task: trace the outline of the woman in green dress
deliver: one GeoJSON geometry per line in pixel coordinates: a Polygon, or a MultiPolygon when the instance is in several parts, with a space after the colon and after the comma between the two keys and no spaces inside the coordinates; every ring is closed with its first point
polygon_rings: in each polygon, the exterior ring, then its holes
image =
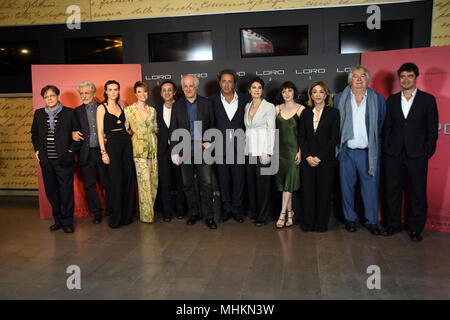
{"type": "Polygon", "coordinates": [[[134,84],[134,91],[138,101],[124,109],[128,125],[132,132],[132,141],[134,161],[136,169],[138,186],[140,219],[141,222],[150,223],[154,222],[154,206],[158,184],[157,142],[156,132],[157,134],[156,110],[145,103],[148,98],[148,86],[143,82],[139,81],[134,84]]]}
{"type": "Polygon", "coordinates": [[[295,86],[292,82],[288,81],[283,83],[280,89],[282,98],[285,103],[276,106],[276,120],[279,131],[279,170],[276,176],[276,182],[277,190],[282,192],[282,208],[279,218],[276,223],[276,227],[280,229],[285,227],[291,227],[294,223],[294,217],[295,213],[292,209],[292,193],[300,188],[300,172],[299,165],[301,158],[301,151],[299,147],[298,136],[298,122],[301,114],[305,107],[295,102],[295,99],[297,91],[295,86]]]}

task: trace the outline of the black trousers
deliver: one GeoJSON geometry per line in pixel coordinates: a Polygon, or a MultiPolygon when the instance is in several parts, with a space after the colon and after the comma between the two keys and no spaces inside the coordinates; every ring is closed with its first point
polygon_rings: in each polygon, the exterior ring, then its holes
{"type": "Polygon", "coordinates": [[[301,227],[303,231],[311,231],[324,232],[328,230],[328,225],[330,217],[331,207],[331,202],[334,184],[334,180],[336,167],[330,166],[324,166],[320,164],[316,167],[310,167],[309,165],[301,164],[301,185],[302,203],[303,209],[299,217],[300,228],[301,227]]]}
{"type": "Polygon", "coordinates": [[[131,223],[136,213],[135,167],[133,157],[131,140],[126,132],[126,136],[118,137],[113,137],[109,136],[105,147],[110,160],[108,167],[109,194],[108,199],[110,203],[111,213],[109,219],[109,226],[116,229],[122,225],[126,225],[131,223]]]}
{"type": "Polygon", "coordinates": [[[221,199],[223,208],[223,214],[226,216],[230,214],[236,217],[242,216],[242,208],[244,199],[245,183],[245,165],[241,164],[217,164],[217,169],[221,199]]]}
{"type": "Polygon", "coordinates": [[[393,157],[385,155],[384,159],[385,171],[385,184],[387,212],[386,214],[388,227],[395,228],[402,228],[401,216],[402,210],[402,193],[406,176],[408,176],[409,180],[410,194],[408,198],[410,205],[410,214],[408,220],[408,226],[411,231],[422,232],[424,228],[427,216],[427,182],[428,158],[424,157],[420,158],[409,158],[403,150],[400,157],[393,157]]]}
{"type": "Polygon", "coordinates": [[[246,157],[246,169],[247,185],[250,214],[249,218],[253,218],[258,222],[264,223],[268,221],[269,217],[271,217],[271,193],[272,187],[271,183],[272,179],[272,175],[261,175],[261,169],[270,166],[270,164],[264,165],[260,163],[259,156],[256,164],[250,164],[249,157],[246,157]]]}
{"type": "Polygon", "coordinates": [[[165,216],[172,217],[176,211],[177,216],[184,215],[184,208],[186,202],[183,187],[181,168],[172,163],[170,153],[168,152],[163,154],[158,154],[159,179],[161,198],[165,216]],[[174,201],[172,194],[172,190],[176,190],[176,200],[174,201]]]}
{"type": "Polygon", "coordinates": [[[182,177],[184,194],[185,194],[189,210],[190,216],[196,216],[200,215],[200,206],[205,219],[209,219],[214,217],[213,204],[212,172],[212,166],[205,164],[184,164],[180,164],[182,177]],[[198,200],[199,198],[195,184],[195,174],[196,174],[198,181],[200,192],[200,204],[198,200]]]}
{"type": "Polygon", "coordinates": [[[98,195],[96,185],[98,180],[105,192],[106,214],[106,215],[110,215],[110,208],[111,202],[108,200],[106,198],[109,194],[108,189],[108,179],[107,166],[102,162],[100,150],[99,148],[90,148],[87,163],[81,166],[84,182],[87,199],[91,213],[96,218],[101,219],[102,215],[101,207],[101,203],[98,195]]]}
{"type": "Polygon", "coordinates": [[[46,165],[42,168],[42,173],[46,195],[52,207],[52,210],[55,223],[59,223],[63,225],[72,225],[74,219],[73,215],[74,211],[74,190],[73,183],[74,179],[73,177],[74,173],[73,166],[67,167],[61,167],[58,160],[49,160],[46,165]]]}

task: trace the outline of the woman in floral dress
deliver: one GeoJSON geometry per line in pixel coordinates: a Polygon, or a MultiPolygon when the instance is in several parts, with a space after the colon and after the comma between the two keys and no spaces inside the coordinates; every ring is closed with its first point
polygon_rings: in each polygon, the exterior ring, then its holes
{"type": "Polygon", "coordinates": [[[124,109],[128,125],[132,132],[132,137],[133,153],[137,176],[139,198],[140,222],[153,223],[154,219],[154,205],[156,197],[158,184],[157,142],[157,137],[156,110],[152,107],[146,104],[149,93],[148,86],[143,82],[139,81],[134,84],[134,91],[138,101],[124,109]]]}

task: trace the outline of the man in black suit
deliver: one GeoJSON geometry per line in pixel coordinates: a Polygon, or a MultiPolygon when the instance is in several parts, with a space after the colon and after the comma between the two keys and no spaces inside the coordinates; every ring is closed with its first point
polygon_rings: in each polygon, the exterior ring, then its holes
{"type": "Polygon", "coordinates": [[[164,101],[163,103],[156,105],[157,117],[157,122],[159,130],[158,137],[158,155],[159,181],[162,203],[164,211],[164,221],[169,222],[175,214],[178,219],[183,219],[185,215],[184,210],[185,199],[182,182],[181,170],[179,166],[175,166],[171,160],[169,131],[172,109],[175,100],[176,84],[169,80],[164,80],[160,86],[160,94],[164,101]],[[176,201],[174,202],[171,193],[175,188],[177,192],[176,197],[176,201]]]}
{"type": "MultiPolygon", "coordinates": [[[[74,141],[83,141],[78,156],[78,161],[82,171],[87,199],[89,204],[90,210],[94,218],[93,221],[94,224],[100,224],[102,217],[101,205],[96,186],[97,178],[105,191],[105,195],[108,195],[107,188],[108,184],[107,167],[102,161],[102,157],[98,140],[96,120],[97,102],[95,99],[96,86],[89,81],[79,82],[77,86],[81,99],[83,103],[74,110],[80,125],[81,131],[76,131],[71,134],[74,141]]],[[[106,205],[106,215],[109,215],[109,209],[110,201],[105,201],[106,205]]]]}
{"type": "Polygon", "coordinates": [[[404,177],[408,174],[410,185],[410,200],[411,210],[408,222],[411,241],[422,241],[421,232],[423,231],[427,216],[427,179],[428,161],[435,152],[438,135],[438,110],[434,96],[417,89],[416,82],[419,75],[418,67],[412,63],[405,63],[398,69],[398,74],[402,91],[389,97],[387,101],[387,114],[383,134],[383,147],[385,172],[387,211],[387,226],[382,235],[389,236],[402,231],[401,213],[402,209],[402,193],[404,177]]]}
{"type": "Polygon", "coordinates": [[[232,216],[237,222],[241,223],[244,221],[242,211],[245,186],[245,163],[239,164],[237,160],[239,151],[244,156],[245,144],[236,142],[234,134],[236,130],[242,130],[243,138],[245,142],[244,112],[247,101],[246,97],[235,92],[236,74],[233,70],[226,69],[219,72],[219,84],[221,91],[212,97],[212,102],[214,110],[216,128],[221,131],[223,138],[223,155],[221,163],[217,163],[217,168],[221,199],[223,206],[222,221],[225,222],[232,216]],[[233,163],[227,163],[226,159],[227,153],[234,149],[234,154],[233,163]]]}
{"type": "Polygon", "coordinates": [[[80,143],[72,140],[72,131],[78,130],[78,124],[73,110],[62,105],[59,100],[59,89],[55,86],[49,85],[42,88],[41,93],[45,103],[45,107],[35,110],[31,131],[32,141],[36,157],[41,167],[46,195],[51,205],[54,219],[54,223],[49,229],[53,231],[63,228],[65,233],[70,233],[74,232],[73,225],[74,199],[73,176],[74,153],[79,149],[80,143]]]}
{"type": "Polygon", "coordinates": [[[213,108],[210,100],[201,96],[197,95],[199,83],[198,78],[193,75],[185,75],[182,79],[181,83],[185,97],[177,100],[174,104],[171,116],[170,128],[169,128],[171,144],[171,157],[174,164],[181,166],[181,170],[184,192],[187,200],[190,216],[186,223],[193,226],[200,218],[200,204],[205,218],[205,223],[211,229],[217,229],[214,219],[213,202],[212,173],[211,164],[206,164],[202,156],[203,150],[210,147],[211,143],[211,139],[203,139],[205,131],[214,127],[214,117],[213,108]],[[201,203],[198,203],[195,186],[194,174],[196,171],[201,193],[201,203]],[[179,151],[177,145],[180,140],[178,135],[182,135],[185,148],[179,151]]]}

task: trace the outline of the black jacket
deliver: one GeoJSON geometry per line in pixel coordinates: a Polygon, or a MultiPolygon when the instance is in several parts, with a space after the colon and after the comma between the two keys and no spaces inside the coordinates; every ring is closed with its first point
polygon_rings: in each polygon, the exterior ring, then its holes
{"type": "Polygon", "coordinates": [[[438,112],[436,102],[434,96],[422,91],[418,90],[417,91],[406,120],[404,116],[401,105],[401,92],[390,96],[387,101],[387,113],[383,130],[383,140],[382,149],[385,154],[392,156],[399,156],[404,148],[408,157],[414,158],[423,157],[431,158],[435,151],[438,134],[438,112]]]}
{"type": "Polygon", "coordinates": [[[307,157],[312,156],[312,157],[316,156],[321,160],[320,165],[333,166],[337,166],[336,153],[336,147],[340,140],[340,121],[339,110],[336,108],[325,106],[322,113],[316,132],[314,132],[313,123],[313,113],[312,108],[306,108],[301,114],[299,122],[299,142],[301,150],[302,165],[309,165],[306,160],[307,157]]]}
{"type": "MultiPolygon", "coordinates": [[[[186,104],[186,98],[184,97],[179,99],[174,103],[172,107],[171,120],[169,131],[169,135],[171,138],[173,130],[181,128],[186,129],[189,133],[190,127],[186,104]]],[[[215,125],[214,112],[211,101],[204,97],[197,95],[197,121],[202,121],[202,128],[201,133],[203,138],[204,132],[209,129],[214,128],[215,125]]],[[[171,141],[171,151],[178,141],[171,141]]],[[[203,139],[203,142],[211,142],[211,139],[203,139]]]]}
{"type": "MultiPolygon", "coordinates": [[[[76,131],[79,130],[79,125],[73,109],[67,107],[63,107],[59,114],[55,129],[55,142],[56,148],[59,158],[59,162],[62,167],[68,167],[73,165],[74,161],[74,155],[79,149],[82,143],[72,140],[72,131],[76,131]]],[[[43,167],[48,163],[48,157],[46,147],[48,130],[47,123],[48,117],[43,107],[35,111],[31,129],[32,141],[35,151],[39,151],[40,166],[43,167]]]]}
{"type": "MultiPolygon", "coordinates": [[[[245,107],[248,101],[248,99],[244,95],[237,93],[238,97],[238,108],[231,121],[230,119],[229,119],[222,102],[221,97],[221,93],[219,92],[211,98],[214,111],[215,121],[215,125],[218,130],[220,130],[224,139],[223,144],[224,149],[226,146],[227,137],[226,130],[230,129],[234,130],[241,129],[245,131],[244,117],[245,113],[245,107]]],[[[237,148],[236,143],[234,143],[235,155],[237,154],[236,152],[237,148]]],[[[241,146],[242,151],[243,153],[245,145],[241,146]]],[[[224,153],[223,153],[225,158],[225,151],[224,153]]]]}

